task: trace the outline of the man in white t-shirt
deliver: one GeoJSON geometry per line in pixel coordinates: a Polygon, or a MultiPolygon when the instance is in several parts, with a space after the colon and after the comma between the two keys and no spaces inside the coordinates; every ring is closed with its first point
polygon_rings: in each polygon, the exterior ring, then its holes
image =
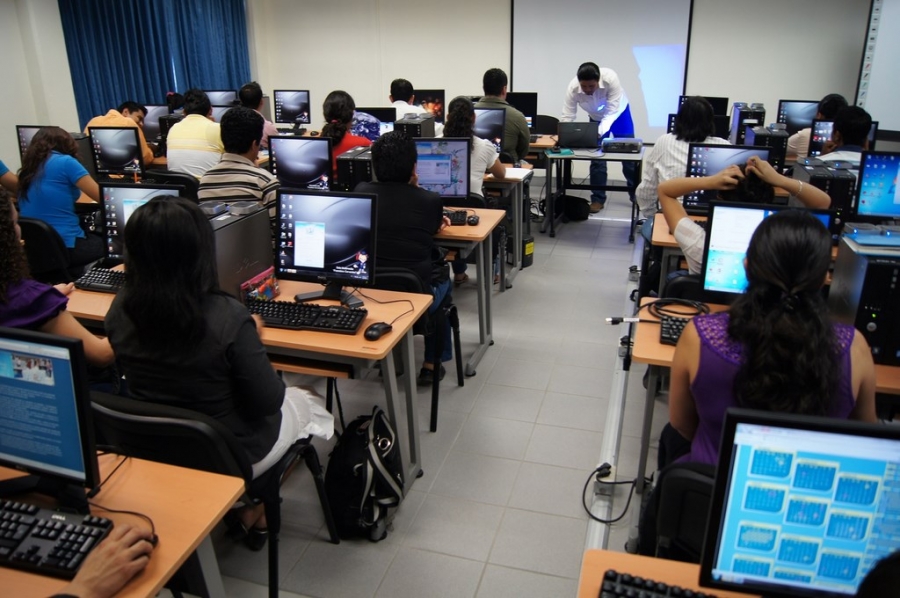
{"type": "MultiPolygon", "coordinates": [[[[408,114],[429,114],[428,110],[420,106],[414,104],[415,98],[413,85],[406,79],[399,78],[392,81],[390,88],[389,100],[396,109],[396,117],[398,121],[408,114]]],[[[443,125],[439,123],[435,123],[435,137],[442,137],[443,125]]]]}

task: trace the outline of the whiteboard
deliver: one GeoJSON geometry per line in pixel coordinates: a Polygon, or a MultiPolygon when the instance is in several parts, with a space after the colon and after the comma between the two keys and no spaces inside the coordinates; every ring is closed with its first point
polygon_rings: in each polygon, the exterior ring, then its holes
{"type": "Polygon", "coordinates": [[[900,29],[900,0],[874,0],[866,37],[864,54],[860,72],[856,104],[866,109],[879,124],[879,134],[888,131],[900,134],[900,112],[897,108],[897,99],[900,92],[900,67],[897,60],[900,55],[900,35],[896,35],[900,29]]]}

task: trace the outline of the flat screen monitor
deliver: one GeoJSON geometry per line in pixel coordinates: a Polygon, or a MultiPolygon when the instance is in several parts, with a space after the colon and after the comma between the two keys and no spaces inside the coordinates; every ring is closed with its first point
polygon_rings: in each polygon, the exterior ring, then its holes
{"type": "MultiPolygon", "coordinates": [[[[750,157],[756,156],[763,160],[769,160],[769,149],[760,147],[707,144],[690,144],[689,149],[686,176],[691,177],[702,177],[714,175],[730,165],[745,165],[750,157]]],[[[717,198],[719,192],[715,190],[699,190],[685,195],[683,199],[683,205],[688,212],[694,214],[705,214],[708,209],[709,202],[717,198]]]]}
{"type": "MultiPolygon", "coordinates": [[[[817,119],[812,122],[810,140],[808,148],[808,157],[821,157],[825,144],[832,139],[834,122],[827,120],[819,120],[817,119]]],[[[873,121],[868,137],[868,150],[874,150],[879,121],[873,121]]]]}
{"type": "Polygon", "coordinates": [[[221,120],[225,113],[234,106],[223,106],[213,105],[212,108],[212,114],[211,114],[213,121],[217,123],[221,123],[221,120]]]}
{"type": "Polygon", "coordinates": [[[421,188],[438,193],[445,200],[453,198],[468,198],[470,181],[469,177],[471,146],[471,139],[459,138],[416,138],[415,142],[418,159],[417,165],[418,183],[421,188]]]}
{"type": "Polygon", "coordinates": [[[205,90],[211,105],[216,106],[232,106],[236,104],[238,100],[237,92],[234,90],[205,90]]]}
{"type": "Polygon", "coordinates": [[[437,123],[443,123],[445,110],[445,91],[436,89],[417,89],[415,92],[415,103],[429,112],[433,114],[437,123]]]}
{"type": "Polygon", "coordinates": [[[818,111],[819,101],[789,100],[780,100],[779,103],[777,117],[777,122],[785,124],[787,132],[792,135],[803,129],[811,127],[818,111]]]}
{"type": "Polygon", "coordinates": [[[135,210],[146,203],[154,197],[166,195],[180,196],[184,191],[184,187],[179,185],[152,185],[115,182],[117,183],[100,183],[100,190],[103,227],[106,239],[106,257],[119,260],[124,259],[124,232],[126,223],[135,210]]]}
{"type": "Polygon", "coordinates": [[[275,90],[273,94],[274,96],[274,122],[281,124],[310,124],[310,94],[308,90],[275,90]]]}
{"type": "Polygon", "coordinates": [[[31,491],[37,491],[58,497],[68,506],[87,513],[85,489],[94,490],[100,483],[92,420],[86,361],[81,340],[18,329],[0,328],[0,399],[5,407],[0,410],[0,464],[27,472],[29,476],[0,482],[0,497],[31,491]]]}
{"type": "Polygon", "coordinates": [[[381,135],[394,130],[394,123],[397,119],[396,107],[357,107],[354,114],[351,130],[352,134],[364,137],[373,142],[378,139],[381,135]]]}
{"type": "Polygon", "coordinates": [[[329,190],[332,174],[331,139],[324,137],[315,138],[288,136],[274,136],[269,138],[269,162],[271,171],[284,187],[329,190]]]}
{"type": "Polygon", "coordinates": [[[143,130],[145,138],[148,142],[154,142],[160,135],[160,130],[159,117],[169,115],[168,105],[146,105],[147,113],[143,122],[143,130]]]}
{"type": "Polygon", "coordinates": [[[143,159],[137,127],[92,127],[88,129],[97,173],[99,175],[130,175],[143,172],[143,159]]]}
{"type": "MultiPolygon", "coordinates": [[[[701,96],[709,102],[713,109],[714,115],[727,115],[729,107],[729,98],[723,97],[701,96]]],[[[683,95],[679,97],[679,106],[684,103],[685,99],[692,96],[683,95]]]]}
{"type": "Polygon", "coordinates": [[[522,112],[530,130],[533,126],[534,120],[537,114],[538,96],[537,92],[508,92],[506,100],[513,107],[522,112]]]}
{"type": "Polygon", "coordinates": [[[729,408],[725,415],[720,453],[700,569],[700,586],[776,598],[847,597],[856,595],[858,586],[877,561],[900,548],[900,500],[900,430],[897,426],[729,408]]]}
{"type": "Polygon", "coordinates": [[[675,120],[678,114],[669,113],[667,121],[667,133],[674,134],[675,124],[675,120]]]}
{"type": "Polygon", "coordinates": [[[277,193],[277,239],[276,274],[279,279],[325,284],[325,290],[296,296],[297,301],[321,299],[333,299],[349,305],[361,305],[361,301],[341,288],[345,286],[370,288],[374,283],[376,236],[376,198],[375,194],[334,193],[320,192],[282,187],[277,193]]]}
{"type": "MultiPolygon", "coordinates": [[[[733,299],[744,292],[748,283],[743,262],[752,236],[763,219],[781,210],[788,209],[798,209],[785,206],[778,206],[715,201],[710,206],[701,274],[701,284],[705,300],[718,303],[730,304],[733,299]]],[[[833,214],[827,210],[807,210],[817,217],[827,229],[831,230],[833,214]]]]}
{"type": "Polygon", "coordinates": [[[16,128],[20,154],[20,158],[24,159],[24,156],[33,138],[43,126],[33,125],[17,125],[16,128]]]}
{"type": "Polygon", "coordinates": [[[857,215],[871,218],[892,219],[900,219],[900,193],[898,193],[898,175],[900,175],[900,153],[890,152],[863,152],[860,167],[856,188],[857,198],[855,203],[857,215]]]}
{"type": "Polygon", "coordinates": [[[475,136],[493,143],[499,153],[502,149],[505,126],[506,110],[502,108],[491,108],[487,109],[475,108],[476,119],[473,131],[475,136]]]}

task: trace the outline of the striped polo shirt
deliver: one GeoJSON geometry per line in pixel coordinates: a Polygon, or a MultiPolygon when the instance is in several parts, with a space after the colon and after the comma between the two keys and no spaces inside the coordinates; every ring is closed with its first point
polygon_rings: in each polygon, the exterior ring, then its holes
{"type": "Polygon", "coordinates": [[[247,158],[237,154],[225,153],[217,164],[208,170],[200,179],[198,197],[200,201],[214,200],[224,202],[255,201],[268,208],[270,219],[274,221],[276,214],[276,192],[279,186],[278,180],[267,171],[255,165],[255,163],[247,158]]]}

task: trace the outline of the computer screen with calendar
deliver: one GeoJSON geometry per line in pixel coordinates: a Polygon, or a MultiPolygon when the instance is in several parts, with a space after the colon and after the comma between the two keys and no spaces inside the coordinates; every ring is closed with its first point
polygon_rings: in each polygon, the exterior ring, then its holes
{"type": "Polygon", "coordinates": [[[730,409],[726,416],[713,497],[701,566],[700,585],[769,596],[853,596],[866,574],[879,559],[900,548],[900,501],[895,499],[900,491],[900,428],[835,419],[730,409]]]}

